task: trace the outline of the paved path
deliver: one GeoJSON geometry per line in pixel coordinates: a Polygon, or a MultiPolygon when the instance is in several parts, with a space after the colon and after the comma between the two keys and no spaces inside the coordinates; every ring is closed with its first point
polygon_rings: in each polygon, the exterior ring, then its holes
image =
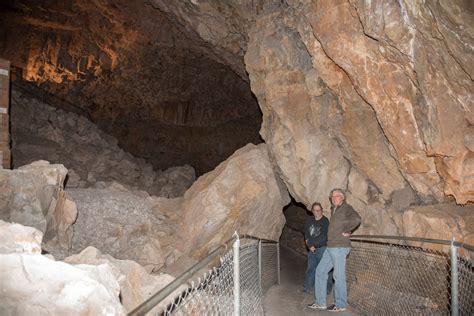
{"type": "MultiPolygon", "coordinates": [[[[305,268],[306,270],[306,258],[286,248],[280,247],[281,261],[281,285],[276,285],[269,289],[264,298],[264,307],[265,315],[272,316],[311,315],[357,315],[354,311],[350,309],[344,312],[315,311],[307,309],[306,305],[311,303],[315,300],[313,295],[298,291],[302,288],[305,268]]],[[[333,298],[328,296],[328,304],[333,303],[333,298]]]]}

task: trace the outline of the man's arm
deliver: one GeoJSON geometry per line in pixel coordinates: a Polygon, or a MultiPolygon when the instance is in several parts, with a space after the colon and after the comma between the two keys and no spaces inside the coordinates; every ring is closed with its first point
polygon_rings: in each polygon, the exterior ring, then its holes
{"type": "Polygon", "coordinates": [[[351,207],[353,206],[348,205],[348,208],[346,212],[346,223],[344,231],[344,236],[350,236],[351,233],[360,225],[361,221],[361,216],[351,207]]]}

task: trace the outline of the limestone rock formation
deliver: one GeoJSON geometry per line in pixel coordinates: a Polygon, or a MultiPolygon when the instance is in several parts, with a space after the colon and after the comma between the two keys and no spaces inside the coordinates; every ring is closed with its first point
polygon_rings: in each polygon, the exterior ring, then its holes
{"type": "MultiPolygon", "coordinates": [[[[175,228],[163,216],[155,212],[151,204],[147,199],[147,195],[142,195],[138,192],[128,190],[118,184],[99,189],[67,189],[68,193],[76,203],[78,207],[78,217],[74,227],[75,232],[70,252],[61,254],[61,258],[69,254],[77,253],[89,246],[93,246],[101,251],[118,259],[126,259],[133,260],[146,267],[148,271],[157,270],[163,266],[167,257],[173,252],[169,239],[175,228]]],[[[53,252],[56,256],[60,254],[53,252]]]]}
{"type": "MultiPolygon", "coordinates": [[[[118,281],[120,285],[120,293],[121,301],[126,311],[130,312],[139,305],[148,299],[152,295],[156,293],[165,286],[175,279],[168,274],[152,275],[148,274],[144,268],[134,261],[128,260],[119,260],[107,255],[103,255],[100,251],[93,247],[88,247],[80,253],[66,258],[64,262],[75,265],[83,264],[99,266],[103,264],[108,264],[112,269],[114,276],[118,281]]],[[[187,287],[182,286],[169,295],[171,298],[165,299],[158,305],[149,312],[151,313],[156,312],[165,307],[170,303],[170,299],[178,294],[187,287]]]]}
{"type": "Polygon", "coordinates": [[[248,234],[260,238],[278,241],[285,221],[282,211],[283,206],[289,203],[289,196],[282,183],[275,175],[268,157],[267,148],[263,143],[257,146],[250,144],[237,151],[213,171],[199,178],[185,194],[182,206],[183,218],[181,235],[183,247],[198,257],[213,249],[228,239],[236,231],[242,234],[248,234]]]}
{"type": "Polygon", "coordinates": [[[13,90],[12,95],[11,127],[14,163],[16,167],[41,159],[63,164],[68,170],[68,176],[65,187],[71,188],[90,187],[101,181],[117,181],[129,187],[148,191],[151,194],[167,197],[175,197],[183,195],[195,179],[194,169],[188,165],[181,167],[176,166],[164,171],[153,170],[153,166],[142,159],[137,159],[119,148],[117,139],[104,133],[94,124],[86,118],[73,113],[58,110],[40,101],[13,90]]]}
{"type": "Polygon", "coordinates": [[[377,176],[376,182],[380,189],[385,189],[384,195],[389,196],[391,190],[403,187],[403,179],[397,170],[396,165],[389,153],[387,144],[380,135],[380,131],[377,124],[371,124],[371,118],[376,119],[368,106],[364,109],[349,111],[347,120],[335,95],[327,88],[319,74],[312,66],[313,62],[307,51],[301,49],[302,37],[297,34],[297,30],[285,25],[285,19],[278,19],[279,11],[260,18],[250,35],[250,42],[246,57],[246,63],[249,70],[253,90],[260,102],[264,116],[261,133],[270,148],[271,156],[280,175],[294,197],[309,207],[314,200],[320,200],[327,210],[329,205],[327,197],[330,189],[336,187],[347,188],[349,184],[348,174],[357,168],[365,168],[377,176]],[[383,154],[382,159],[373,159],[370,152],[364,148],[364,140],[380,149],[379,154],[383,154]],[[344,129],[351,129],[355,146],[351,146],[350,140],[343,136],[344,129]],[[393,174],[393,179],[385,185],[384,175],[393,174]],[[271,59],[265,56],[272,50],[271,59]],[[369,123],[360,124],[362,120],[369,123]],[[361,161],[360,166],[354,163],[361,161]]]}
{"type": "Polygon", "coordinates": [[[15,170],[0,170],[0,184],[2,195],[2,203],[0,206],[0,218],[6,220],[37,228],[44,233],[44,242],[58,247],[64,249],[70,249],[73,232],[72,224],[76,221],[77,211],[75,203],[69,199],[63,189],[63,185],[67,172],[63,165],[52,165],[45,161],[37,161],[15,170]]]}
{"type": "Polygon", "coordinates": [[[76,267],[60,262],[55,261],[42,255],[38,251],[36,242],[41,242],[42,232],[30,227],[23,227],[17,224],[6,224],[2,222],[0,229],[0,236],[11,235],[6,239],[2,238],[0,262],[0,313],[7,315],[54,315],[67,314],[126,315],[119,299],[119,286],[113,275],[110,267],[106,264],[95,266],[80,265],[76,267]],[[27,241],[33,234],[35,241],[28,247],[19,248],[14,245],[20,240],[27,241]]]}
{"type": "MultiPolygon", "coordinates": [[[[342,160],[342,156],[367,179],[375,191],[387,201],[392,192],[410,185],[426,204],[444,200],[451,195],[461,204],[474,200],[470,141],[472,130],[473,55],[472,51],[473,17],[468,4],[463,1],[433,1],[426,5],[414,2],[328,1],[244,1],[223,4],[213,1],[186,3],[182,1],[171,4],[156,0],[152,4],[167,12],[183,24],[185,29],[198,35],[209,44],[231,65],[236,65],[245,50],[245,67],[249,73],[252,89],[259,101],[264,117],[261,135],[269,145],[278,168],[290,190],[297,199],[307,204],[310,196],[319,198],[321,193],[307,188],[307,182],[338,169],[337,177],[348,172],[349,165],[342,160]],[[313,167],[306,156],[318,159],[326,171],[313,167]],[[309,153],[307,147],[326,148],[318,152],[309,153]]],[[[348,185],[346,177],[338,181],[322,179],[323,185],[348,185]]]]}
{"type": "MultiPolygon", "coordinates": [[[[192,255],[198,258],[203,254],[228,238],[235,232],[278,241],[284,222],[282,207],[290,201],[286,190],[280,180],[275,176],[269,160],[266,146],[262,145],[257,146],[249,144],[237,152],[218,168],[202,177],[187,192],[183,198],[171,199],[153,197],[142,191],[130,190],[115,182],[109,183],[99,182],[93,187],[62,190],[62,182],[67,172],[63,166],[51,165],[43,160],[13,171],[2,171],[4,187],[11,189],[5,195],[7,201],[17,201],[16,196],[25,196],[19,187],[13,188],[6,184],[18,182],[18,186],[24,185],[25,181],[13,181],[19,176],[42,179],[38,174],[49,173],[54,175],[55,166],[62,171],[59,183],[50,175],[52,187],[60,189],[55,196],[52,191],[47,194],[41,193],[44,188],[40,185],[31,192],[32,198],[24,201],[24,210],[20,213],[27,218],[35,216],[36,221],[42,223],[41,227],[45,232],[44,249],[60,260],[89,246],[94,246],[102,252],[119,259],[130,259],[138,262],[149,271],[157,271],[173,265],[180,257],[192,255]],[[35,205],[37,190],[47,202],[43,208],[30,210],[31,204],[35,205]],[[202,226],[209,227],[202,235],[202,226]]],[[[8,202],[3,209],[4,219],[9,220],[15,217],[15,207],[10,215],[8,202]]],[[[177,179],[187,175],[171,170],[170,180],[177,179]]]]}
{"type": "MultiPolygon", "coordinates": [[[[460,233],[450,219],[435,212],[413,211],[420,205],[438,209],[440,203],[455,215],[459,213],[447,203],[471,205],[474,201],[473,106],[473,17],[470,3],[462,0],[429,2],[344,0],[327,1],[261,0],[217,1],[119,1],[113,5],[74,1],[52,10],[47,5],[23,0],[11,4],[5,19],[0,19],[7,26],[0,48],[14,62],[26,68],[24,78],[35,81],[57,95],[73,99],[105,130],[113,133],[131,151],[150,160],[166,157],[175,163],[192,155],[201,166],[197,174],[245,143],[243,135],[250,135],[259,121],[253,97],[247,88],[248,81],[264,116],[260,133],[266,144],[268,160],[295,200],[308,206],[317,199],[328,209],[328,193],[334,186],[348,190],[347,200],[362,214],[361,233],[422,234],[432,224],[413,225],[418,231],[408,231],[408,221],[420,218],[426,223],[433,219],[449,228],[456,235],[468,236],[471,228],[466,225],[460,233]],[[76,32],[82,18],[91,21],[83,32],[76,32]],[[18,41],[26,49],[17,54],[18,41]],[[147,135],[139,143],[135,141],[139,135],[147,135]],[[37,34],[31,42],[26,35],[37,34]],[[204,142],[211,150],[201,149],[204,142]]],[[[240,220],[225,222],[224,215],[236,218],[232,193],[222,191],[229,188],[240,194],[245,186],[237,187],[219,175],[235,163],[230,160],[201,178],[184,199],[173,201],[180,212],[166,212],[173,218],[184,216],[184,238],[194,238],[202,227],[230,232],[240,220]]],[[[219,242],[222,237],[213,234],[185,244],[202,252],[219,242]]],[[[83,175],[75,169],[70,176],[76,182],[97,180],[95,171],[83,175]]],[[[245,173],[235,183],[248,183],[249,175],[245,173]]],[[[457,219],[470,223],[464,216],[452,215],[457,219]]],[[[62,138],[56,131],[50,131],[53,138],[62,138]]],[[[170,197],[169,190],[159,190],[170,197]]]]}
{"type": "Polygon", "coordinates": [[[43,236],[42,232],[32,227],[25,226],[15,223],[10,223],[0,220],[0,254],[15,253],[28,253],[41,254],[41,244],[43,236]]]}
{"type": "Polygon", "coordinates": [[[434,2],[425,6],[420,3],[392,3],[387,6],[361,2],[354,4],[340,2],[335,4],[323,3],[312,6],[308,18],[315,35],[328,57],[347,74],[358,94],[372,107],[405,177],[421,196],[432,196],[439,201],[443,200],[443,195],[453,195],[460,204],[472,199],[471,184],[461,171],[469,155],[463,143],[463,138],[472,116],[472,102],[469,97],[474,87],[469,61],[457,56],[465,54],[466,40],[464,31],[457,31],[465,26],[472,31],[472,16],[460,14],[455,10],[462,10],[462,1],[450,7],[434,2]],[[322,10],[326,15],[313,14],[322,10]],[[378,16],[387,16],[387,20],[381,20],[378,16]],[[439,26],[435,31],[432,26],[439,26]]]}
{"type": "Polygon", "coordinates": [[[287,1],[283,6],[271,1],[251,2],[241,1],[237,4],[219,4],[214,1],[168,4],[154,0],[153,5],[176,17],[187,29],[192,30],[217,50],[231,52],[230,47],[238,47],[228,64],[236,64],[242,51],[246,51],[245,60],[253,91],[257,97],[264,116],[261,134],[270,147],[271,157],[293,196],[309,206],[311,200],[324,198],[333,186],[350,187],[349,174],[356,174],[368,190],[367,194],[378,206],[389,203],[392,193],[409,188],[414,190],[423,203],[435,203],[453,195],[457,203],[463,204],[473,200],[470,138],[472,121],[472,47],[472,16],[463,1],[448,2],[436,1],[426,5],[409,2],[374,3],[366,1],[287,1]],[[237,36],[232,39],[219,30],[230,30],[237,36]],[[229,12],[234,12],[226,22],[221,18],[229,12]]]}
{"type": "Polygon", "coordinates": [[[451,240],[455,240],[459,242],[464,242],[474,246],[474,205],[464,206],[455,206],[448,204],[437,204],[437,205],[410,207],[396,220],[401,230],[403,236],[414,236],[434,239],[451,240]]]}
{"type": "Polygon", "coordinates": [[[469,32],[472,28],[472,17],[460,13],[462,2],[449,6],[433,2],[426,6],[416,3],[369,4],[363,1],[348,2],[344,1],[300,1],[291,3],[288,8],[259,15],[249,35],[248,47],[245,59],[253,91],[259,100],[264,116],[261,134],[269,146],[271,155],[279,173],[294,197],[309,206],[313,199],[324,200],[332,187],[352,188],[355,199],[363,201],[364,208],[383,208],[394,192],[411,187],[425,203],[443,201],[451,194],[460,204],[474,200],[470,171],[466,169],[472,153],[464,144],[472,118],[472,100],[468,97],[473,90],[473,83],[469,73],[469,58],[459,57],[469,41],[469,32]],[[433,32],[432,25],[444,25],[433,32]],[[359,185],[367,189],[354,191],[359,185]],[[357,179],[357,185],[351,184],[352,179],[357,179]]]}

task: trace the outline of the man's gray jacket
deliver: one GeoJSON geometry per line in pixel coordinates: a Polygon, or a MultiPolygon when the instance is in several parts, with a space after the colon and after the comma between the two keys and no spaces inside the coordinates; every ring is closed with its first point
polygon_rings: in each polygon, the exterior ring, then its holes
{"type": "Polygon", "coordinates": [[[340,247],[351,247],[350,238],[342,235],[342,233],[351,233],[354,229],[358,227],[361,222],[361,218],[359,214],[348,204],[344,202],[342,205],[333,209],[328,230],[328,237],[327,246],[331,248],[340,247]]]}

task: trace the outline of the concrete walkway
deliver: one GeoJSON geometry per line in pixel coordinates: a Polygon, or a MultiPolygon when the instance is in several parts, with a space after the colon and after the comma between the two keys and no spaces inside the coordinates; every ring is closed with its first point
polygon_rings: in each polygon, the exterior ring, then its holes
{"type": "MultiPolygon", "coordinates": [[[[349,308],[348,311],[341,312],[315,311],[307,309],[306,305],[314,302],[314,295],[305,293],[301,291],[303,282],[304,274],[306,267],[306,258],[286,248],[280,247],[281,265],[281,285],[276,285],[269,289],[264,298],[264,307],[265,315],[271,316],[308,315],[357,315],[354,311],[349,308]]],[[[332,295],[328,297],[328,305],[333,303],[332,295]]]]}

